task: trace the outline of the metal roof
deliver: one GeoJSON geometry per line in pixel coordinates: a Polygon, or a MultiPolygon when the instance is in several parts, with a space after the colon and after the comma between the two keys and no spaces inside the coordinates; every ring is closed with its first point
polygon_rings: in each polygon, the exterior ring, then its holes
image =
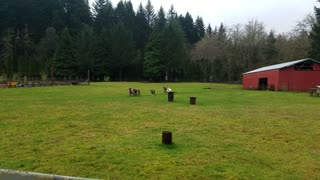
{"type": "Polygon", "coordinates": [[[281,69],[285,68],[290,67],[299,63],[310,60],[310,61],[314,61],[316,63],[320,63],[320,62],[319,62],[315,60],[310,58],[305,58],[307,59],[298,60],[290,62],[278,64],[264,67],[257,69],[244,73],[242,74],[248,74],[255,73],[259,72],[272,70],[281,69]]]}

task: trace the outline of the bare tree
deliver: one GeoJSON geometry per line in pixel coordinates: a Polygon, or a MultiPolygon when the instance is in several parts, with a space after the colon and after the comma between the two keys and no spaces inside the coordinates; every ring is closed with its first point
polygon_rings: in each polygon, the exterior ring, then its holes
{"type": "Polygon", "coordinates": [[[259,67],[260,65],[264,63],[260,63],[262,58],[261,51],[265,41],[266,35],[265,28],[262,22],[258,22],[257,20],[251,20],[245,25],[244,32],[245,35],[244,40],[245,38],[244,44],[245,48],[244,48],[246,59],[245,66],[247,70],[248,70],[259,67]]]}
{"type": "Polygon", "coordinates": [[[295,35],[305,35],[309,36],[316,22],[316,18],[313,13],[312,15],[311,13],[309,14],[308,14],[300,21],[298,21],[298,22],[294,29],[293,28],[293,33],[295,33],[295,35]]]}

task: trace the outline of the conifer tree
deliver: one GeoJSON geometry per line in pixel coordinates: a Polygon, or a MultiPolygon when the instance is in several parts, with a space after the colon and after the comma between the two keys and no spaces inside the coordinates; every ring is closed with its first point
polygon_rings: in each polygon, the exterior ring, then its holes
{"type": "Polygon", "coordinates": [[[213,32],[212,28],[210,24],[210,22],[206,30],[206,33],[208,37],[211,37],[213,32]]]}
{"type": "Polygon", "coordinates": [[[165,12],[162,6],[161,6],[159,10],[155,19],[155,29],[158,30],[164,29],[165,25],[166,25],[167,21],[165,14],[165,12]]]}
{"type": "Polygon", "coordinates": [[[205,26],[202,18],[198,16],[195,23],[196,38],[196,42],[200,41],[205,35],[205,26]]]}
{"type": "Polygon", "coordinates": [[[155,15],[154,8],[150,0],[148,0],[147,3],[146,8],[145,6],[146,12],[147,21],[148,23],[150,28],[152,28],[154,24],[155,15]]]}
{"type": "Polygon", "coordinates": [[[265,62],[264,63],[269,65],[276,64],[277,62],[276,58],[278,57],[278,51],[276,47],[276,41],[277,41],[274,34],[275,34],[274,31],[270,31],[268,36],[266,40],[266,43],[264,49],[265,62]]]}
{"type": "Polygon", "coordinates": [[[6,35],[3,37],[2,41],[3,47],[1,52],[0,63],[1,66],[3,71],[3,74],[7,74],[6,75],[9,80],[12,80],[13,67],[14,59],[13,42],[13,32],[11,29],[7,29],[6,35]]]}
{"type": "Polygon", "coordinates": [[[144,65],[143,63],[144,69],[144,74],[149,80],[154,81],[161,81],[165,80],[165,66],[164,53],[163,55],[165,43],[164,35],[164,31],[167,21],[165,16],[165,12],[161,6],[160,9],[157,14],[155,18],[154,27],[154,29],[148,42],[146,48],[146,50],[144,58],[144,65]]]}
{"type": "Polygon", "coordinates": [[[196,31],[194,26],[194,22],[192,17],[190,13],[188,11],[185,16],[186,17],[181,16],[180,15],[179,20],[184,31],[187,39],[188,43],[192,46],[196,43],[197,39],[196,31]]]}
{"type": "Polygon", "coordinates": [[[168,13],[168,19],[171,19],[169,20],[173,19],[177,19],[178,17],[177,12],[175,10],[173,5],[171,5],[171,6],[168,13]]]}
{"type": "MultiPolygon", "coordinates": [[[[30,36],[29,29],[28,31],[28,26],[26,26],[24,31],[23,34],[22,44],[23,50],[23,58],[25,62],[23,64],[25,64],[26,65],[24,69],[26,74],[28,78],[29,81],[30,79],[32,69],[32,65],[33,65],[36,63],[31,61],[33,61],[32,55],[33,56],[35,49],[34,50],[35,46],[34,43],[31,37],[30,36]]],[[[21,66],[23,67],[23,65],[21,64],[18,66],[22,67],[21,66]]]]}
{"type": "MultiPolygon", "coordinates": [[[[314,25],[312,29],[312,31],[310,35],[311,43],[311,47],[310,56],[315,59],[318,60],[320,60],[320,8],[316,7],[314,7],[316,19],[316,23],[314,25]]],[[[320,2],[319,0],[317,1],[320,2]]]]}
{"type": "Polygon", "coordinates": [[[50,27],[48,28],[47,29],[45,35],[40,42],[38,46],[37,52],[38,58],[38,63],[40,64],[41,70],[41,74],[44,76],[49,74],[50,70],[53,65],[54,57],[55,57],[58,46],[58,36],[55,28],[51,27],[50,27]]]}
{"type": "Polygon", "coordinates": [[[74,41],[70,33],[68,28],[65,28],[62,33],[60,38],[59,47],[57,50],[57,53],[55,59],[54,66],[54,71],[57,76],[61,78],[65,78],[70,79],[74,78],[77,74],[77,68],[78,63],[75,58],[75,46],[74,41]]]}
{"type": "Polygon", "coordinates": [[[95,37],[93,29],[88,25],[83,25],[82,29],[76,39],[75,52],[75,59],[77,60],[79,69],[79,74],[83,77],[87,77],[87,71],[90,70],[90,72],[94,74],[95,70],[95,66],[98,66],[95,61],[93,54],[94,50],[94,43],[95,37]]]}
{"type": "Polygon", "coordinates": [[[142,52],[145,47],[145,45],[148,39],[149,35],[151,31],[151,30],[149,27],[147,18],[145,9],[143,7],[141,3],[140,3],[136,16],[136,38],[137,36],[136,40],[137,48],[142,52]]]}
{"type": "Polygon", "coordinates": [[[155,31],[151,34],[151,36],[146,47],[146,50],[144,58],[144,65],[143,63],[144,71],[144,75],[151,81],[162,81],[166,79],[164,79],[165,73],[165,66],[163,60],[162,48],[163,46],[163,35],[161,32],[155,31]]]}
{"type": "Polygon", "coordinates": [[[93,9],[94,13],[94,27],[96,31],[100,33],[102,30],[103,29],[111,29],[114,23],[114,11],[112,3],[110,0],[97,0],[94,5],[93,9]]]}
{"type": "Polygon", "coordinates": [[[180,25],[176,20],[173,19],[169,21],[168,25],[165,29],[164,34],[164,46],[162,47],[162,51],[164,62],[166,69],[166,73],[168,76],[168,80],[171,81],[175,81],[181,74],[182,73],[184,64],[187,62],[188,58],[187,51],[187,47],[185,37],[185,35],[180,25]]]}
{"type": "Polygon", "coordinates": [[[133,62],[131,61],[135,59],[135,47],[132,32],[127,29],[126,28],[123,23],[118,23],[120,24],[115,25],[112,30],[110,40],[111,45],[112,43],[111,50],[111,56],[113,72],[114,77],[118,77],[116,78],[121,81],[127,78],[126,75],[125,68],[127,68],[133,62]]]}
{"type": "Polygon", "coordinates": [[[60,2],[63,8],[65,13],[65,17],[67,24],[67,26],[71,34],[72,34],[76,33],[80,31],[83,23],[86,24],[91,24],[92,20],[91,18],[91,14],[89,6],[82,0],[60,0],[60,2]]]}

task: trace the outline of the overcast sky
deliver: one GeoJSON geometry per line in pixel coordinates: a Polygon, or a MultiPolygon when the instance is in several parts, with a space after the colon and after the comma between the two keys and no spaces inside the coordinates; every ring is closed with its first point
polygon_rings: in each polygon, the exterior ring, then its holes
{"type": "MultiPolygon", "coordinates": [[[[187,11],[191,13],[194,19],[199,15],[199,16],[203,17],[205,24],[211,23],[212,26],[218,25],[222,22],[230,26],[239,23],[243,24],[252,19],[256,19],[263,22],[269,30],[272,29],[279,33],[282,32],[287,32],[293,29],[296,23],[309,13],[313,13],[313,6],[320,4],[313,0],[151,0],[156,12],[162,5],[167,12],[170,7],[173,4],[176,10],[180,14],[185,14],[187,11]]],[[[147,0],[130,0],[136,10],[141,1],[145,7],[147,0]]],[[[111,0],[115,7],[119,0],[111,0]]],[[[96,0],[90,0],[92,4],[96,0]]]]}

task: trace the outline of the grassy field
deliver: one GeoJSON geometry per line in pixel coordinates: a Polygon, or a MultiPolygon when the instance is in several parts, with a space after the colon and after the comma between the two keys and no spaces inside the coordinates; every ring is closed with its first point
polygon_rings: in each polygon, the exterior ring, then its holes
{"type": "Polygon", "coordinates": [[[160,84],[134,83],[95,83],[90,86],[80,86],[14,89],[0,89],[0,168],[94,178],[113,179],[215,179],[219,178],[238,179],[320,179],[320,98],[310,97],[307,93],[285,92],[252,91],[242,90],[240,85],[204,84],[194,83],[160,84]],[[174,145],[169,146],[161,145],[161,134],[162,130],[172,130],[174,145]],[[162,89],[166,84],[175,91],[175,103],[168,103],[167,98],[162,89]],[[127,91],[128,87],[140,88],[142,95],[138,97],[129,97],[127,91]],[[197,96],[197,106],[189,105],[189,96],[197,96]],[[157,96],[151,96],[148,90],[156,88],[157,96]],[[211,90],[203,89],[210,86],[211,90]]]}

